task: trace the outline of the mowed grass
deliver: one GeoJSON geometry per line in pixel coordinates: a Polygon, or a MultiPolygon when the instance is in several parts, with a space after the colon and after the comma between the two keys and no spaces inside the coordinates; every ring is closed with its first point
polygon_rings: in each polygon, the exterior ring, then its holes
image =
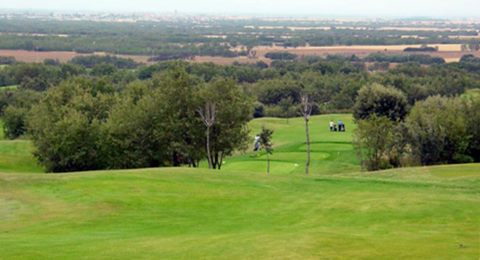
{"type": "Polygon", "coordinates": [[[36,161],[32,154],[33,152],[33,147],[30,141],[26,140],[0,140],[0,175],[2,171],[3,172],[30,173],[39,173],[43,172],[42,167],[39,166],[36,161]]]}
{"type": "Polygon", "coordinates": [[[9,86],[2,86],[0,87],[0,91],[16,90],[18,89],[18,85],[11,85],[9,86]]]}
{"type": "MultiPolygon", "coordinates": [[[[252,139],[249,149],[245,154],[238,155],[231,158],[226,158],[223,166],[224,170],[259,172],[266,172],[267,162],[266,154],[259,152],[253,152],[253,136],[261,131],[261,127],[263,126],[274,130],[273,138],[274,150],[273,155],[270,156],[271,160],[272,174],[299,174],[305,172],[306,150],[306,146],[305,142],[306,138],[305,129],[303,118],[282,119],[274,118],[262,118],[264,119],[253,120],[250,124],[252,139]]],[[[309,124],[310,128],[311,152],[311,172],[314,174],[329,174],[345,172],[360,171],[359,163],[352,145],[352,134],[355,127],[352,116],[348,114],[335,114],[333,115],[325,115],[312,117],[309,124]],[[341,119],[346,125],[346,132],[329,132],[329,120],[333,120],[336,124],[341,119]]]]}
{"type": "Polygon", "coordinates": [[[287,258],[302,259],[336,258],[429,259],[478,259],[480,251],[480,164],[396,170],[376,173],[358,173],[315,176],[311,177],[228,172],[220,174],[203,169],[154,169],[49,175],[29,174],[0,174],[0,258],[60,259],[91,258],[126,259],[138,258],[229,259],[287,258]]]}
{"type": "Polygon", "coordinates": [[[249,152],[227,158],[222,171],[186,168],[174,168],[87,172],[64,174],[38,174],[39,169],[30,153],[32,148],[29,141],[0,141],[0,259],[157,259],[334,259],[338,258],[397,259],[479,259],[480,252],[480,164],[408,168],[370,173],[360,172],[351,142],[353,125],[350,115],[313,116],[311,123],[312,147],[312,175],[304,176],[305,151],[303,121],[299,119],[260,119],[251,122],[252,136],[263,126],[274,129],[275,152],[272,158],[272,174],[265,175],[265,154],[249,152]],[[347,123],[347,133],[329,133],[328,122],[340,119],[347,123]]]}
{"type": "Polygon", "coordinates": [[[32,154],[33,152],[33,146],[29,140],[24,140],[20,139],[16,140],[5,140],[3,129],[3,123],[0,119],[0,175],[2,171],[3,172],[30,173],[39,173],[43,171],[36,161],[32,154]]]}

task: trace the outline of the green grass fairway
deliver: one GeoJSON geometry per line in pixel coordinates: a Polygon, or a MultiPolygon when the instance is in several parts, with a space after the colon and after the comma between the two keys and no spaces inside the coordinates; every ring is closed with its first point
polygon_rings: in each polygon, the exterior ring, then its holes
{"type": "Polygon", "coordinates": [[[136,258],[179,258],[188,259],[211,258],[231,259],[286,258],[304,259],[323,258],[438,259],[478,259],[480,251],[480,164],[385,171],[374,174],[341,174],[310,177],[237,173],[216,174],[203,169],[155,169],[52,175],[26,174],[0,174],[0,258],[60,259],[85,258],[129,259],[136,258]]]}
{"type": "MultiPolygon", "coordinates": [[[[252,121],[250,125],[252,137],[252,142],[247,153],[245,154],[225,159],[224,170],[259,172],[266,172],[266,155],[262,153],[256,153],[252,152],[253,146],[253,136],[257,133],[259,133],[262,126],[269,128],[274,130],[273,140],[274,146],[274,152],[271,157],[272,163],[272,174],[300,174],[305,172],[306,151],[304,122],[302,118],[295,118],[290,120],[273,118],[266,118],[252,121]]],[[[355,155],[352,144],[352,134],[354,127],[352,115],[339,114],[337,115],[325,115],[312,117],[310,123],[311,143],[311,171],[315,174],[327,174],[356,171],[360,170],[359,166],[359,162],[355,155]],[[330,132],[328,123],[331,120],[337,121],[342,119],[346,125],[346,132],[330,132]]]]}
{"type": "Polygon", "coordinates": [[[38,173],[42,172],[42,168],[37,164],[32,154],[33,148],[31,142],[27,140],[5,140],[4,135],[3,128],[3,124],[0,120],[0,174],[3,172],[32,173],[36,172],[38,173]]]}
{"type": "Polygon", "coordinates": [[[303,121],[298,119],[263,119],[251,121],[252,136],[264,125],[275,130],[273,139],[275,151],[272,157],[272,174],[267,177],[265,155],[249,152],[225,159],[223,171],[211,171],[207,169],[175,168],[88,172],[63,174],[41,174],[31,154],[32,148],[28,140],[0,140],[0,259],[246,259],[445,259],[480,259],[480,164],[473,164],[399,169],[370,173],[360,172],[351,143],[352,119],[348,114],[312,117],[312,175],[304,176],[305,151],[303,121]],[[330,119],[343,119],[347,124],[347,133],[330,133],[327,126],[330,119]]]}
{"type": "Polygon", "coordinates": [[[18,85],[13,85],[9,86],[4,86],[0,87],[0,91],[15,90],[19,89],[18,88],[18,85]]]}
{"type": "Polygon", "coordinates": [[[0,140],[0,172],[35,173],[33,172],[39,173],[43,172],[42,168],[38,165],[32,155],[33,149],[31,142],[27,140],[0,140]]]}

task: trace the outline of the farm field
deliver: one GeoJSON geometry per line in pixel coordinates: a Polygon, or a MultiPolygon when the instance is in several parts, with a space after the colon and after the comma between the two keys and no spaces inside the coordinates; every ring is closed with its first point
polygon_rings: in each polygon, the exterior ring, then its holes
{"type": "MultiPolygon", "coordinates": [[[[46,59],[55,59],[61,62],[67,62],[73,58],[79,56],[87,56],[92,54],[84,54],[68,51],[44,51],[40,52],[38,51],[16,50],[12,50],[0,49],[0,56],[10,57],[14,57],[17,61],[24,62],[35,62],[39,63],[44,61],[46,59]]],[[[133,55],[114,55],[123,58],[130,58],[137,62],[144,63],[148,63],[149,56],[133,55]]],[[[98,55],[106,55],[106,53],[101,52],[97,53],[92,53],[98,55]]]]}
{"type": "Polygon", "coordinates": [[[409,168],[370,173],[360,172],[351,143],[351,115],[326,115],[313,117],[311,124],[313,151],[312,176],[303,175],[304,148],[303,141],[304,134],[301,119],[284,119],[268,118],[251,121],[252,136],[264,125],[275,130],[273,139],[275,151],[272,157],[272,175],[266,176],[265,171],[266,163],[264,155],[249,152],[226,159],[222,171],[211,171],[206,169],[176,168],[86,172],[63,174],[40,174],[39,169],[29,165],[35,162],[29,153],[29,141],[21,141],[27,146],[14,148],[15,141],[0,141],[0,158],[25,158],[9,167],[0,164],[0,258],[10,259],[67,258],[71,259],[88,258],[176,258],[185,259],[206,258],[210,259],[281,258],[315,259],[322,258],[353,258],[477,259],[480,254],[480,196],[480,164],[409,168]],[[346,133],[329,133],[327,122],[331,120],[345,120],[347,127],[346,133]],[[32,169],[23,169],[25,164],[32,169]]]}
{"type": "MultiPolygon", "coordinates": [[[[224,57],[196,56],[193,62],[211,62],[222,65],[227,65],[236,62],[253,64],[259,61],[269,63],[272,61],[264,56],[269,52],[287,52],[295,54],[301,57],[306,56],[315,56],[342,55],[348,56],[355,55],[362,58],[374,53],[381,53],[393,55],[405,55],[404,49],[410,47],[420,47],[421,45],[358,45],[354,46],[328,46],[316,47],[312,46],[298,47],[264,46],[258,46],[253,48],[256,53],[256,58],[236,57],[228,58],[224,57]]],[[[431,44],[431,46],[438,46],[439,50],[438,52],[415,52],[415,54],[425,54],[445,59],[446,62],[458,62],[462,56],[470,54],[480,57],[480,51],[473,52],[461,50],[461,44],[431,44]]]]}
{"type": "MultiPolygon", "coordinates": [[[[280,47],[255,47],[254,49],[257,53],[257,57],[262,57],[269,52],[288,52],[293,53],[299,56],[316,56],[339,55],[355,55],[360,57],[364,57],[374,53],[382,53],[396,55],[405,54],[404,49],[410,47],[420,47],[420,45],[367,45],[365,46],[335,46],[315,47],[311,46],[305,47],[288,48],[280,47]]],[[[462,52],[460,44],[431,44],[431,46],[438,46],[439,52],[417,53],[415,54],[427,54],[436,57],[444,58],[448,62],[458,62],[463,55],[471,54],[480,57],[480,51],[475,52],[463,51],[462,52]]]]}
{"type": "MultiPolygon", "coordinates": [[[[346,55],[347,56],[355,55],[361,57],[369,56],[367,55],[380,52],[385,54],[398,55],[405,54],[404,49],[408,47],[420,47],[420,45],[367,45],[363,46],[358,45],[354,46],[333,46],[315,47],[311,46],[301,47],[290,47],[286,48],[277,46],[258,46],[253,49],[257,52],[257,57],[251,58],[245,56],[233,57],[207,56],[195,56],[190,62],[201,63],[211,62],[220,65],[228,65],[237,62],[247,64],[253,64],[259,61],[269,63],[272,61],[264,56],[269,52],[288,52],[293,53],[301,57],[308,56],[346,55]]],[[[10,50],[0,49],[0,56],[13,57],[17,60],[23,62],[42,62],[46,59],[56,59],[62,62],[67,62],[77,56],[92,55],[90,54],[80,54],[75,52],[55,51],[49,51],[41,52],[21,50],[10,50]]],[[[417,53],[415,54],[427,54],[432,56],[444,58],[448,62],[458,62],[463,55],[471,54],[480,57],[480,51],[473,52],[467,51],[461,51],[461,44],[433,44],[430,46],[439,46],[439,52],[417,53]]],[[[148,60],[150,56],[134,55],[114,55],[123,58],[130,58],[137,62],[141,63],[152,64],[148,60]]],[[[100,52],[95,55],[106,55],[106,53],[100,52]]]]}

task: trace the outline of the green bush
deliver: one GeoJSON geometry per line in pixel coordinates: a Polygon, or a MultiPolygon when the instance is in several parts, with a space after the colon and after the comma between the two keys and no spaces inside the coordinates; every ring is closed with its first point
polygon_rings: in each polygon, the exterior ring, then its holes
{"type": "Polygon", "coordinates": [[[4,126],[3,124],[4,129],[3,130],[7,138],[12,139],[18,138],[26,133],[26,117],[28,110],[25,108],[20,108],[12,106],[8,106],[4,112],[3,118],[4,126]]]}
{"type": "Polygon", "coordinates": [[[468,156],[468,149],[471,139],[464,111],[464,106],[460,99],[436,96],[428,98],[424,101],[417,102],[413,107],[406,121],[409,130],[410,142],[414,155],[419,158],[422,164],[430,165],[431,164],[461,162],[469,161],[468,156]]]}
{"type": "Polygon", "coordinates": [[[359,92],[353,109],[354,118],[357,120],[367,119],[373,115],[380,117],[386,117],[394,121],[403,120],[408,112],[407,107],[408,105],[406,97],[402,92],[394,88],[389,87],[385,87],[379,84],[374,84],[363,87],[359,92]]]}

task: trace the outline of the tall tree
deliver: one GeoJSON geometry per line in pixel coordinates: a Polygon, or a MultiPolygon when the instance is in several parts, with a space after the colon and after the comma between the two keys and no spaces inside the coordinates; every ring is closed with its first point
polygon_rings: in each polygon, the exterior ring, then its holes
{"type": "Polygon", "coordinates": [[[394,138],[395,122],[384,116],[380,117],[374,114],[367,119],[359,120],[358,122],[358,126],[354,133],[354,145],[359,156],[362,162],[362,167],[370,171],[388,168],[392,167],[389,162],[389,151],[393,150],[394,138]]]}
{"type": "Polygon", "coordinates": [[[186,164],[196,168],[204,155],[204,137],[203,124],[201,120],[198,116],[196,100],[196,95],[201,85],[201,81],[197,78],[190,75],[182,64],[176,63],[172,68],[160,74],[154,76],[152,83],[154,90],[153,95],[158,106],[158,117],[154,118],[155,124],[159,126],[159,134],[165,135],[168,145],[168,150],[170,151],[171,163],[174,166],[180,166],[186,164]]]}
{"type": "Polygon", "coordinates": [[[212,165],[212,169],[220,169],[222,165],[224,157],[232,154],[235,150],[244,149],[248,141],[248,131],[247,124],[251,117],[252,113],[252,101],[233,80],[221,78],[218,78],[207,84],[201,92],[203,104],[210,102],[215,105],[215,121],[210,130],[210,149],[212,165]]]}

